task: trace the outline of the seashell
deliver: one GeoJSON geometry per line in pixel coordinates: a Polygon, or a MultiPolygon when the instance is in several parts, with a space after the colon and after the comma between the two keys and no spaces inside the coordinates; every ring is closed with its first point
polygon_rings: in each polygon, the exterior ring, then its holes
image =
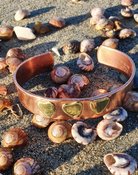
{"type": "Polygon", "coordinates": [[[2,139],[1,144],[3,147],[12,148],[24,145],[27,143],[27,134],[20,128],[12,128],[10,129],[2,135],[2,139]]]}
{"type": "Polygon", "coordinates": [[[133,16],[135,21],[138,23],[138,14],[134,14],[134,16],[133,16]]]}
{"type": "Polygon", "coordinates": [[[121,5],[124,6],[131,6],[133,4],[133,0],[121,0],[121,5]]]}
{"type": "Polygon", "coordinates": [[[11,101],[8,99],[4,98],[0,98],[0,111],[1,111],[6,108],[10,109],[12,105],[11,101]]]}
{"type": "Polygon", "coordinates": [[[80,52],[89,52],[93,50],[95,46],[94,39],[85,39],[81,42],[80,47],[80,52]]]}
{"type": "Polygon", "coordinates": [[[44,116],[47,118],[51,118],[54,114],[56,109],[55,110],[55,105],[53,103],[43,100],[39,100],[37,103],[38,108],[41,112],[43,115],[44,116]]]}
{"type": "Polygon", "coordinates": [[[28,10],[24,9],[19,9],[15,14],[14,19],[17,21],[19,21],[30,15],[30,12],[28,10]]]}
{"type": "Polygon", "coordinates": [[[80,96],[81,91],[79,86],[77,85],[79,84],[61,84],[63,85],[59,86],[58,91],[58,97],[61,98],[76,98],[80,96]]]}
{"type": "Polygon", "coordinates": [[[63,121],[58,121],[56,122],[55,122],[49,127],[48,132],[48,136],[51,141],[55,143],[60,143],[71,137],[71,124],[67,123],[69,122],[63,121]]]}
{"type": "Polygon", "coordinates": [[[8,92],[6,85],[4,85],[0,84],[0,95],[6,96],[8,92]]]}
{"type": "Polygon", "coordinates": [[[106,18],[103,16],[97,15],[99,16],[95,16],[90,18],[90,26],[96,25],[100,19],[106,18]]]}
{"type": "Polygon", "coordinates": [[[135,112],[138,112],[138,93],[136,92],[130,91],[128,92],[127,92],[125,97],[123,101],[123,107],[127,109],[128,110],[135,112]]]}
{"type": "Polygon", "coordinates": [[[2,70],[6,68],[7,66],[5,58],[3,59],[4,60],[0,59],[0,70],[2,70]]]}
{"type": "Polygon", "coordinates": [[[64,83],[68,80],[71,74],[71,72],[69,68],[65,66],[58,66],[54,68],[51,72],[51,77],[54,82],[59,84],[64,83]]]}
{"type": "Polygon", "coordinates": [[[22,158],[16,161],[13,168],[13,175],[32,175],[39,174],[40,170],[40,166],[38,165],[37,160],[36,162],[33,158],[25,157],[26,158],[22,158]]]}
{"type": "Polygon", "coordinates": [[[12,38],[13,34],[13,28],[8,26],[3,27],[5,26],[1,27],[0,28],[0,39],[5,40],[10,40],[12,38]]]}
{"type": "Polygon", "coordinates": [[[118,45],[119,40],[116,38],[108,38],[110,39],[105,39],[107,40],[103,41],[102,45],[108,47],[115,49],[119,46],[118,45]]]}
{"type": "Polygon", "coordinates": [[[15,58],[10,57],[6,59],[6,63],[9,67],[8,68],[11,73],[14,73],[18,66],[19,65],[23,62],[19,59],[17,58],[15,58]]]}
{"type": "Polygon", "coordinates": [[[55,27],[58,28],[63,28],[65,25],[65,20],[61,17],[54,17],[49,21],[49,25],[50,24],[55,27]]]}
{"type": "Polygon", "coordinates": [[[74,123],[71,129],[71,132],[73,137],[77,142],[82,144],[85,145],[86,145],[92,142],[96,139],[97,134],[95,130],[92,128],[87,126],[87,124],[83,122],[79,121],[75,123],[74,123]]]}
{"type": "Polygon", "coordinates": [[[58,91],[56,87],[49,87],[51,88],[47,88],[44,93],[44,96],[50,98],[56,98],[58,94],[58,91]]]}
{"type": "Polygon", "coordinates": [[[18,48],[12,48],[10,49],[9,49],[6,55],[6,58],[10,57],[15,58],[17,58],[21,60],[25,60],[26,59],[26,55],[24,54],[23,53],[22,49],[18,48]]]}
{"type": "Polygon", "coordinates": [[[107,93],[107,90],[103,89],[98,89],[94,91],[93,91],[91,95],[92,96],[97,96],[107,93]]]}
{"type": "Polygon", "coordinates": [[[103,18],[99,20],[96,26],[95,25],[96,30],[105,30],[106,31],[115,29],[114,28],[114,24],[111,20],[104,18],[103,18]]]}
{"type": "Polygon", "coordinates": [[[112,140],[118,137],[121,133],[123,129],[123,127],[120,123],[116,122],[115,122],[111,120],[103,119],[105,120],[103,120],[100,122],[99,123],[97,126],[97,133],[100,138],[104,140],[108,140],[106,141],[112,140]]]}
{"type": "Polygon", "coordinates": [[[133,16],[133,13],[131,9],[127,7],[125,9],[121,9],[121,15],[124,17],[129,18],[133,16]]]}
{"type": "Polygon", "coordinates": [[[128,116],[128,114],[126,110],[122,107],[120,107],[115,110],[111,112],[104,115],[103,118],[106,119],[120,122],[125,120],[128,116]]]}
{"type": "Polygon", "coordinates": [[[14,26],[14,31],[16,35],[19,40],[32,40],[36,38],[36,37],[31,29],[27,27],[23,27],[17,26],[15,28],[14,26]]]}
{"type": "Polygon", "coordinates": [[[12,165],[13,161],[13,157],[10,149],[4,148],[0,148],[0,171],[2,171],[6,170],[12,165]]]}
{"type": "Polygon", "coordinates": [[[80,42],[76,40],[72,40],[70,41],[63,46],[62,49],[64,53],[64,54],[68,55],[69,54],[74,54],[80,52],[80,42]]]}
{"type": "Polygon", "coordinates": [[[92,17],[99,16],[104,16],[105,9],[104,11],[104,9],[99,7],[96,7],[91,10],[91,15],[92,17]]]}
{"type": "Polygon", "coordinates": [[[125,28],[126,29],[122,29],[119,34],[119,38],[121,39],[132,38],[136,36],[136,32],[134,30],[125,28]]]}
{"type": "Polygon", "coordinates": [[[80,115],[82,112],[82,107],[83,107],[82,103],[78,102],[74,102],[70,103],[67,103],[62,105],[62,109],[64,113],[68,115],[68,116],[74,118],[72,119],[77,119],[80,115]]]}
{"type": "Polygon", "coordinates": [[[35,23],[33,27],[34,31],[39,34],[44,34],[50,32],[50,30],[48,26],[49,25],[43,24],[39,21],[35,22],[35,23]]]}
{"type": "Polygon", "coordinates": [[[104,156],[104,162],[107,167],[112,174],[117,175],[129,175],[127,174],[132,175],[134,173],[137,168],[137,163],[135,159],[131,156],[125,153],[109,153],[104,156]]]}
{"type": "Polygon", "coordinates": [[[116,37],[117,34],[115,30],[108,30],[110,31],[106,31],[103,33],[106,37],[110,38],[112,38],[116,37]]]}
{"type": "Polygon", "coordinates": [[[92,58],[87,54],[86,53],[81,53],[79,56],[78,60],[77,58],[77,64],[79,68],[85,71],[92,71],[94,68],[94,62],[92,58]]]}
{"type": "Polygon", "coordinates": [[[33,115],[32,121],[31,121],[33,125],[39,128],[46,128],[49,124],[51,121],[51,120],[43,116],[39,115],[33,115]]]}
{"type": "Polygon", "coordinates": [[[53,47],[51,50],[58,56],[60,57],[61,55],[58,48],[57,47],[53,47]]]}
{"type": "Polygon", "coordinates": [[[79,85],[80,89],[82,89],[89,84],[89,80],[85,75],[79,74],[75,74],[71,76],[68,81],[68,84],[75,84],[79,85]]]}

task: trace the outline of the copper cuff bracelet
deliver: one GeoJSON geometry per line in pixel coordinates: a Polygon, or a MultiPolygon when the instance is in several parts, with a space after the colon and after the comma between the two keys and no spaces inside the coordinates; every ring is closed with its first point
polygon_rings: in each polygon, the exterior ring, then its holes
{"type": "Polygon", "coordinates": [[[35,114],[41,115],[46,117],[52,120],[52,121],[59,120],[81,119],[94,118],[101,116],[113,110],[117,107],[122,105],[123,98],[125,97],[126,92],[132,88],[134,75],[135,75],[135,65],[132,59],[127,55],[120,51],[109,48],[104,46],[100,46],[97,55],[99,64],[100,63],[116,69],[124,74],[128,77],[128,81],[126,83],[110,92],[100,95],[88,98],[69,98],[63,99],[42,97],[38,95],[32,93],[22,88],[23,84],[33,77],[41,73],[45,72],[47,68],[52,68],[54,64],[54,60],[52,55],[50,52],[46,53],[30,58],[19,65],[14,75],[14,82],[17,89],[19,99],[23,106],[31,112],[35,114]]]}

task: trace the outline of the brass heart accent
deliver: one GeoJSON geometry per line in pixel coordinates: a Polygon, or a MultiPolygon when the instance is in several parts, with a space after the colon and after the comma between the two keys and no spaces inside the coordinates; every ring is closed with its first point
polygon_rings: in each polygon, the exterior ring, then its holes
{"type": "Polygon", "coordinates": [[[55,112],[55,105],[54,104],[50,102],[46,102],[42,100],[38,101],[38,105],[37,103],[39,109],[43,114],[45,117],[50,118],[52,117],[55,112]]]}
{"type": "Polygon", "coordinates": [[[93,112],[97,114],[98,114],[104,111],[108,104],[109,104],[110,98],[107,97],[102,99],[92,101],[91,103],[90,101],[90,107],[93,112]]]}
{"type": "Polygon", "coordinates": [[[62,107],[63,112],[65,113],[69,116],[73,118],[76,118],[81,114],[83,105],[81,104],[83,103],[77,102],[73,102],[71,103],[63,104],[62,107]]]}

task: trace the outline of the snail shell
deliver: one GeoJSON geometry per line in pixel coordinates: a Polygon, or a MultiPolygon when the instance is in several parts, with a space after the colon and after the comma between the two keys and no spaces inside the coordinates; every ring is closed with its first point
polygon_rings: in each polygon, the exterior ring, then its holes
{"type": "Polygon", "coordinates": [[[15,14],[14,19],[17,21],[19,21],[30,15],[30,12],[28,10],[24,9],[19,9],[15,14]]]}
{"type": "Polygon", "coordinates": [[[43,116],[37,115],[33,115],[32,121],[31,121],[33,125],[39,128],[46,128],[49,124],[51,121],[51,120],[43,116]]]}
{"type": "Polygon", "coordinates": [[[8,40],[12,38],[13,34],[13,28],[12,27],[4,26],[6,27],[2,26],[4,27],[0,27],[0,39],[4,40],[8,40]]]}
{"type": "Polygon", "coordinates": [[[76,40],[72,40],[70,41],[63,46],[62,49],[64,53],[64,54],[68,55],[69,54],[74,54],[80,52],[80,42],[76,40]]]}
{"type": "Polygon", "coordinates": [[[136,36],[136,32],[134,30],[125,28],[126,29],[122,29],[119,34],[120,39],[132,38],[136,36]]]}
{"type": "Polygon", "coordinates": [[[94,39],[86,39],[82,41],[80,45],[80,52],[89,52],[93,50],[95,46],[94,39]]]}
{"type": "Polygon", "coordinates": [[[127,7],[125,9],[121,9],[121,15],[124,17],[129,18],[133,16],[133,13],[131,9],[127,7]]]}
{"type": "Polygon", "coordinates": [[[137,163],[135,159],[131,156],[125,153],[110,153],[104,156],[104,162],[107,167],[112,174],[117,175],[132,175],[135,171],[137,168],[137,163]]]}
{"type": "Polygon", "coordinates": [[[27,134],[20,128],[12,128],[10,129],[2,135],[2,139],[1,143],[3,147],[12,148],[24,145],[27,143],[27,134]]]}
{"type": "Polygon", "coordinates": [[[94,141],[95,140],[97,135],[95,130],[89,127],[88,127],[86,123],[82,122],[79,121],[79,122],[74,123],[71,129],[71,132],[73,137],[77,142],[82,144],[85,145],[86,145],[94,141]]]}
{"type": "Polygon", "coordinates": [[[104,11],[104,9],[99,7],[96,7],[92,9],[91,12],[91,16],[93,17],[100,16],[104,16],[105,9],[104,11]]]}
{"type": "Polygon", "coordinates": [[[50,32],[50,31],[49,27],[45,24],[43,24],[39,21],[35,22],[35,23],[33,28],[36,33],[40,34],[44,34],[50,32]]]}
{"type": "Polygon", "coordinates": [[[85,75],[79,74],[75,74],[71,76],[68,81],[68,84],[75,84],[79,85],[80,89],[82,89],[89,84],[89,80],[85,75]]]}
{"type": "Polygon", "coordinates": [[[124,6],[131,6],[133,4],[133,0],[121,0],[121,5],[124,6]]]}
{"type": "Polygon", "coordinates": [[[116,31],[112,30],[107,31],[103,32],[104,35],[109,38],[113,38],[116,37],[117,34],[116,31]]]}
{"type": "Polygon", "coordinates": [[[2,171],[6,170],[11,166],[13,162],[13,158],[12,154],[10,150],[6,148],[0,148],[0,171],[2,171]]]}
{"type": "Polygon", "coordinates": [[[40,171],[40,167],[37,162],[38,161],[36,161],[32,158],[28,158],[28,157],[26,158],[22,158],[16,161],[14,165],[13,171],[13,175],[34,175],[39,173],[40,171]]]}
{"type": "Polygon", "coordinates": [[[25,54],[23,54],[22,50],[19,48],[13,48],[9,49],[6,55],[6,58],[12,57],[13,58],[17,58],[21,60],[25,60],[26,58],[25,54]]]}
{"type": "Polygon", "coordinates": [[[58,91],[56,87],[49,87],[51,88],[47,88],[44,93],[44,96],[50,98],[56,98],[58,94],[58,91]]]}
{"type": "Polygon", "coordinates": [[[80,69],[87,71],[92,71],[94,68],[94,62],[92,58],[87,54],[85,53],[81,53],[79,56],[78,61],[77,59],[77,64],[80,69]]]}
{"type": "Polygon", "coordinates": [[[9,67],[8,68],[11,73],[14,73],[16,69],[18,66],[19,65],[23,62],[19,59],[17,58],[8,57],[6,60],[6,63],[9,67]]]}
{"type": "Polygon", "coordinates": [[[95,16],[90,18],[90,26],[96,25],[100,19],[106,18],[103,16],[97,15],[99,16],[95,16]]]}
{"type": "Polygon", "coordinates": [[[138,14],[134,14],[134,19],[138,24],[138,14]]]}
{"type": "Polygon", "coordinates": [[[127,112],[123,107],[120,107],[115,110],[111,112],[104,115],[103,118],[106,119],[110,120],[119,121],[117,122],[123,121],[128,117],[128,113],[127,112]]]}
{"type": "Polygon", "coordinates": [[[102,45],[105,46],[115,49],[119,46],[118,45],[119,39],[115,38],[108,38],[110,39],[105,39],[107,40],[103,41],[102,45]]]}
{"type": "Polygon", "coordinates": [[[104,140],[112,140],[118,137],[121,133],[123,129],[123,127],[120,123],[116,122],[115,122],[111,120],[103,119],[105,120],[103,120],[100,122],[99,123],[97,126],[97,133],[100,138],[104,140]]]}
{"type": "Polygon", "coordinates": [[[71,137],[71,124],[67,123],[69,122],[63,121],[58,121],[56,122],[55,122],[49,127],[48,132],[48,136],[51,141],[55,143],[60,143],[64,141],[70,137],[71,137]]]}
{"type": "Polygon", "coordinates": [[[49,21],[49,25],[50,24],[55,27],[59,28],[63,28],[65,25],[65,20],[61,17],[54,17],[49,21]]]}
{"type": "Polygon", "coordinates": [[[96,26],[95,25],[96,30],[105,30],[103,31],[113,30],[114,28],[114,24],[111,20],[104,18],[103,18],[99,20],[96,26]]]}
{"type": "Polygon", "coordinates": [[[79,97],[81,92],[80,88],[78,84],[62,84],[58,89],[58,97],[61,98],[75,98],[79,97]]]}
{"type": "Polygon", "coordinates": [[[51,77],[54,82],[57,83],[61,84],[66,82],[67,81],[71,74],[71,72],[69,68],[65,66],[58,66],[54,68],[51,72],[51,77]]]}

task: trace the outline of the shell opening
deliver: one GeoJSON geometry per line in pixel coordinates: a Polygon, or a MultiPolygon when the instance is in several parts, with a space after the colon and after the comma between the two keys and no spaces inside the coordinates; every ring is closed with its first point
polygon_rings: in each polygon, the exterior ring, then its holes
{"type": "Polygon", "coordinates": [[[115,134],[116,134],[116,132],[120,130],[120,127],[116,124],[118,123],[111,123],[113,124],[109,125],[105,128],[105,133],[110,136],[111,136],[115,134]]]}
{"type": "Polygon", "coordinates": [[[66,70],[65,68],[59,67],[56,69],[56,75],[60,77],[64,77],[65,76],[67,71],[66,70]]]}

